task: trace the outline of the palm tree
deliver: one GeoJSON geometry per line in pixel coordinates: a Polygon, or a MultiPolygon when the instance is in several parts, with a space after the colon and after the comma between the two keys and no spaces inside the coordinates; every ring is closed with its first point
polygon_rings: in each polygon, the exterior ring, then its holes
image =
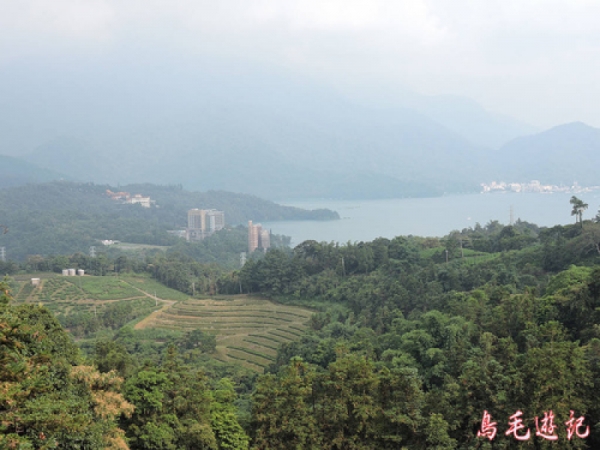
{"type": "Polygon", "coordinates": [[[588,208],[588,204],[583,202],[583,201],[575,196],[571,196],[570,203],[573,207],[572,208],[571,215],[576,217],[576,222],[577,224],[577,219],[583,228],[582,217],[582,213],[588,208]]]}

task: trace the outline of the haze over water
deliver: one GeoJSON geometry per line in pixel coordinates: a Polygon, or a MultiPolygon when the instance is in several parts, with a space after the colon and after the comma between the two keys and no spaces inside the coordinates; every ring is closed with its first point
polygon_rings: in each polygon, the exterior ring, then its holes
{"type": "MultiPolygon", "coordinates": [[[[571,215],[570,194],[559,193],[549,194],[535,194],[495,193],[487,194],[457,195],[432,198],[371,200],[328,200],[280,201],[279,203],[308,209],[327,208],[337,211],[342,220],[334,221],[308,221],[264,222],[263,226],[271,229],[273,233],[292,236],[292,247],[308,239],[328,242],[369,241],[379,237],[392,238],[399,235],[442,236],[452,231],[475,226],[476,222],[483,225],[495,219],[504,224],[509,224],[511,205],[514,218],[544,226],[564,225],[575,221],[571,215]]],[[[594,217],[600,205],[600,195],[595,193],[577,195],[590,206],[584,214],[584,220],[594,217]]]]}

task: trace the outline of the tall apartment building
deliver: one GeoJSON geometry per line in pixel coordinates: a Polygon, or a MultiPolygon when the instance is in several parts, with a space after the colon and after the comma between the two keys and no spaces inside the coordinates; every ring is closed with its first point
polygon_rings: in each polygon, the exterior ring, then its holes
{"type": "Polygon", "coordinates": [[[251,219],[248,223],[248,253],[252,254],[251,253],[259,247],[259,233],[262,228],[260,224],[253,225],[251,219]]]}
{"type": "Polygon", "coordinates": [[[248,223],[248,252],[251,253],[255,250],[260,248],[266,251],[270,246],[270,231],[262,228],[262,224],[253,224],[251,220],[248,223]]]}
{"type": "Polygon", "coordinates": [[[224,212],[213,209],[207,210],[199,209],[195,208],[188,211],[188,226],[186,229],[186,239],[189,241],[196,241],[201,240],[217,231],[223,229],[225,225],[224,212]]]}

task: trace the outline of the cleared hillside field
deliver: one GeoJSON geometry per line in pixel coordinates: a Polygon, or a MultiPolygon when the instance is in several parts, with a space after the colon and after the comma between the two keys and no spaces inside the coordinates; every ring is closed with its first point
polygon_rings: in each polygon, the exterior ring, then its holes
{"type": "Polygon", "coordinates": [[[112,303],[122,301],[134,301],[136,306],[144,304],[144,300],[151,299],[153,303],[157,301],[166,306],[172,305],[176,300],[186,300],[188,296],[178,291],[169,288],[144,275],[132,275],[120,278],[114,277],[81,276],[67,277],[50,273],[36,273],[15,277],[15,285],[13,289],[15,302],[43,304],[55,314],[62,314],[66,315],[84,312],[100,312],[103,306],[112,303]],[[39,286],[33,286],[30,280],[34,276],[41,279],[39,286]]]}
{"type": "Polygon", "coordinates": [[[16,301],[35,302],[74,302],[94,300],[99,301],[112,301],[145,297],[144,293],[127,283],[112,277],[100,277],[90,276],[74,277],[52,276],[46,278],[42,278],[39,286],[32,286],[30,281],[19,282],[19,288],[15,295],[16,301]]]}
{"type": "Polygon", "coordinates": [[[217,351],[214,356],[221,361],[238,362],[247,367],[260,371],[274,361],[279,345],[299,338],[307,327],[312,311],[303,308],[276,304],[265,299],[239,295],[213,299],[190,299],[180,302],[153,314],[149,320],[145,320],[140,328],[161,328],[186,331],[196,329],[215,334],[217,341],[217,351]]]}

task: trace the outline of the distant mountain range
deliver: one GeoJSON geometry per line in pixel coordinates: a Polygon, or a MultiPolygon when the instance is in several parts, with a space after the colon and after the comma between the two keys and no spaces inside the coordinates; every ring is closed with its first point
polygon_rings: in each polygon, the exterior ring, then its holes
{"type": "Polygon", "coordinates": [[[350,101],[332,90],[303,80],[252,72],[232,77],[225,72],[207,70],[183,75],[173,71],[142,74],[128,68],[105,79],[93,73],[59,73],[49,76],[30,74],[27,97],[21,84],[0,83],[0,94],[9,107],[0,113],[0,152],[22,155],[2,170],[9,185],[69,177],[77,180],[114,184],[140,183],[181,184],[188,190],[220,189],[248,193],[272,199],[320,197],[365,198],[432,196],[448,192],[477,192],[480,183],[496,179],[527,181],[533,178],[555,183],[595,183],[594,169],[600,154],[600,131],[582,124],[565,125],[545,132],[519,137],[535,129],[508,118],[489,113],[472,101],[457,97],[428,97],[415,94],[396,96],[372,95],[350,101]],[[87,84],[77,83],[77,77],[87,80],[87,84]],[[23,98],[36,98],[30,104],[23,98]]]}

